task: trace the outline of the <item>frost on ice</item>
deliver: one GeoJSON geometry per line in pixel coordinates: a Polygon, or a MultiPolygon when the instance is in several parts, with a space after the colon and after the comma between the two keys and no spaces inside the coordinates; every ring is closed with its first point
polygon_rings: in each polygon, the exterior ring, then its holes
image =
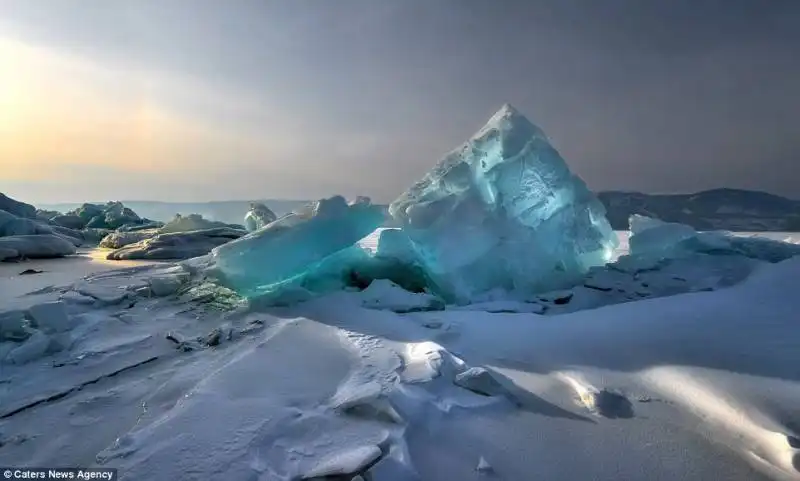
{"type": "Polygon", "coordinates": [[[606,264],[618,241],[605,216],[605,209],[580,178],[574,175],[540,129],[509,105],[504,105],[483,128],[461,147],[449,154],[418,182],[391,204],[389,213],[401,223],[418,256],[418,261],[433,282],[432,290],[448,299],[467,300],[478,294],[497,288],[512,290],[547,291],[574,282],[591,267],[606,264]]]}
{"type": "Polygon", "coordinates": [[[342,271],[337,267],[348,263],[354,244],[378,228],[384,221],[384,214],[381,208],[371,204],[365,197],[349,205],[341,195],[318,201],[299,211],[287,215],[246,236],[216,248],[211,255],[218,275],[223,284],[246,297],[253,297],[285,289],[287,285],[296,286],[310,275],[333,274],[342,271]]]}

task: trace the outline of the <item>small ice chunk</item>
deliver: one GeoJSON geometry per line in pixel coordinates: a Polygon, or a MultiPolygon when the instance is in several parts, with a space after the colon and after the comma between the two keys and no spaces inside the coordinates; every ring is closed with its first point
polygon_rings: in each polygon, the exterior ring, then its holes
{"type": "Polygon", "coordinates": [[[260,229],[269,224],[277,219],[277,217],[267,206],[262,203],[251,203],[250,210],[245,214],[244,222],[246,229],[250,232],[260,229]]]}
{"type": "Polygon", "coordinates": [[[21,340],[29,337],[29,333],[26,332],[24,328],[25,320],[25,312],[18,310],[12,311],[0,312],[0,340],[6,339],[13,340],[21,340]]]}
{"type": "Polygon", "coordinates": [[[25,342],[8,353],[8,359],[13,363],[19,365],[28,363],[44,356],[47,352],[50,346],[50,339],[47,335],[40,331],[35,331],[25,342]]]}
{"type": "Polygon", "coordinates": [[[482,455],[479,459],[479,460],[478,464],[476,468],[476,471],[483,473],[488,473],[493,471],[492,467],[486,460],[482,455]]]}
{"type": "Polygon", "coordinates": [[[33,306],[28,309],[30,316],[35,322],[38,328],[45,332],[50,332],[57,333],[69,331],[73,326],[63,302],[59,301],[39,304],[33,306]]]}
{"type": "Polygon", "coordinates": [[[452,360],[448,352],[441,346],[435,342],[425,341],[426,342],[412,343],[407,344],[405,351],[401,356],[404,362],[403,369],[401,373],[402,380],[407,383],[423,383],[428,382],[441,375],[442,369],[445,365],[445,363],[452,360]]]}
{"type": "Polygon", "coordinates": [[[88,304],[92,304],[96,301],[94,298],[74,291],[68,291],[60,296],[60,300],[70,303],[86,305],[88,304]]]}
{"type": "Polygon", "coordinates": [[[303,475],[303,479],[315,478],[329,476],[338,476],[353,475],[362,471],[381,457],[382,453],[381,449],[376,445],[368,445],[345,449],[335,452],[327,456],[322,459],[303,475]]]}
{"type": "Polygon", "coordinates": [[[154,276],[148,279],[150,292],[153,296],[160,297],[165,297],[176,293],[183,284],[185,280],[185,276],[181,275],[161,275],[157,276],[154,276]]]}
{"type": "Polygon", "coordinates": [[[125,290],[109,287],[95,286],[88,283],[77,288],[77,292],[82,295],[94,298],[99,303],[105,305],[113,305],[118,304],[127,298],[129,293],[125,290]]]}
{"type": "Polygon", "coordinates": [[[496,396],[509,395],[508,390],[499,383],[485,368],[477,367],[472,367],[461,373],[456,376],[454,382],[457,385],[466,389],[485,396],[496,396]]]}

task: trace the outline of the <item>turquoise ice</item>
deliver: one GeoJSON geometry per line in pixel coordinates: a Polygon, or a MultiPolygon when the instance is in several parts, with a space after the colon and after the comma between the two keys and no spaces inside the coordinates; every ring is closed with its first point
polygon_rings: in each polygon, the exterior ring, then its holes
{"type": "Polygon", "coordinates": [[[289,214],[248,235],[214,249],[211,254],[217,276],[225,286],[246,297],[254,297],[275,293],[288,287],[303,285],[303,280],[311,274],[319,282],[320,274],[330,272],[330,277],[339,274],[342,269],[329,267],[342,265],[341,258],[349,259],[347,249],[372,232],[384,222],[385,216],[382,208],[371,204],[366,198],[349,205],[342,196],[336,196],[315,203],[300,211],[289,214]]]}
{"type": "Polygon", "coordinates": [[[605,209],[583,181],[571,172],[562,157],[551,145],[544,133],[510,105],[505,105],[464,145],[450,153],[419,181],[390,205],[389,212],[400,224],[412,243],[420,264],[429,276],[434,291],[450,300],[465,301],[480,293],[499,288],[510,290],[541,291],[554,289],[575,282],[591,267],[606,264],[618,241],[605,216],[605,209]]]}

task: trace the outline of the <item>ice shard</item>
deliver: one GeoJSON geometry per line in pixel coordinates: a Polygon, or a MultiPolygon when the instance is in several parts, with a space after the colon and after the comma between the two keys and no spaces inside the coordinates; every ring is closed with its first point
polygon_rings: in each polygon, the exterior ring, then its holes
{"type": "Polygon", "coordinates": [[[245,216],[244,223],[247,230],[251,232],[259,229],[269,224],[277,219],[276,215],[265,205],[261,203],[251,203],[250,209],[245,216]]]}
{"type": "Polygon", "coordinates": [[[301,286],[305,277],[312,275],[316,284],[322,283],[325,274],[336,275],[342,271],[339,267],[349,259],[349,248],[380,226],[385,220],[383,209],[363,199],[349,205],[340,195],[311,204],[306,208],[287,215],[248,235],[214,249],[211,255],[217,275],[222,283],[245,297],[254,297],[271,294],[287,286],[301,286]]]}
{"type": "Polygon", "coordinates": [[[389,211],[411,240],[418,259],[433,283],[432,290],[452,300],[467,300],[480,293],[497,288],[534,291],[552,290],[576,281],[591,267],[606,264],[618,241],[605,216],[605,209],[583,181],[571,172],[563,159],[540,129],[509,105],[505,105],[464,145],[450,153],[419,181],[390,205],[389,211]]]}

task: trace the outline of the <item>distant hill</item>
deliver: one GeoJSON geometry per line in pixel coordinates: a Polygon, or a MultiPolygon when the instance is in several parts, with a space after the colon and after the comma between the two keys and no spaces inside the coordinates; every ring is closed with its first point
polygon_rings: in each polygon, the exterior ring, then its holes
{"type": "MultiPolygon", "coordinates": [[[[702,230],[719,229],[737,231],[777,231],[800,232],[800,202],[775,195],[762,192],[732,189],[717,189],[691,194],[652,195],[634,192],[623,192],[613,191],[601,192],[597,195],[607,208],[609,221],[616,230],[627,230],[629,216],[635,214],[651,216],[667,221],[685,223],[702,230]]],[[[228,223],[241,223],[250,205],[250,201],[231,201],[196,203],[180,203],[145,201],[121,201],[141,216],[156,220],[167,221],[178,213],[183,214],[198,213],[207,218],[228,223]]],[[[302,200],[265,199],[256,201],[265,204],[279,216],[289,212],[309,202],[302,200]]],[[[37,208],[65,212],[81,205],[76,203],[63,204],[38,204],[37,208]]]]}
{"type": "Polygon", "coordinates": [[[701,230],[762,231],[776,231],[795,232],[800,231],[800,202],[764,192],[733,189],[715,189],[692,194],[651,195],[633,192],[602,191],[598,196],[607,209],[607,216],[613,227],[618,230],[627,230],[629,216],[639,214],[658,218],[665,221],[685,223],[701,230]]]}

